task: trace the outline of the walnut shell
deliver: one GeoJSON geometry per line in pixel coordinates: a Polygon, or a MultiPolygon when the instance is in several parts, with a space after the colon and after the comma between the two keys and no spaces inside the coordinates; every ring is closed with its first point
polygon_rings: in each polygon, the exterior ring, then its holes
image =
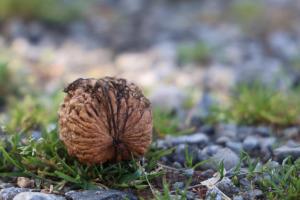
{"type": "Polygon", "coordinates": [[[137,157],[145,154],[152,140],[152,114],[149,100],[144,96],[139,88],[134,83],[129,83],[124,79],[119,79],[110,77],[106,77],[101,79],[78,79],[72,83],[64,90],[67,94],[59,110],[60,138],[66,146],[69,154],[75,156],[82,162],[92,164],[103,163],[109,161],[118,161],[131,159],[133,155],[137,157]]]}

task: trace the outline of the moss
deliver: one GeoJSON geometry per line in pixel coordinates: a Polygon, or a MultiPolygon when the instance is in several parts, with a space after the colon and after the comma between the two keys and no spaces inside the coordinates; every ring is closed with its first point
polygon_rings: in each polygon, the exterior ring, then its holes
{"type": "Polygon", "coordinates": [[[81,0],[70,1],[50,0],[42,0],[44,1],[36,0],[29,0],[25,1],[19,0],[0,0],[0,19],[9,19],[15,17],[20,17],[24,19],[33,20],[40,20],[48,22],[59,23],[65,23],[83,16],[85,7],[87,3],[81,0]]]}
{"type": "Polygon", "coordinates": [[[295,125],[299,124],[300,120],[300,104],[299,89],[292,90],[288,91],[280,91],[264,86],[257,85],[252,87],[248,86],[241,86],[236,89],[236,95],[231,96],[231,103],[227,106],[220,106],[212,108],[212,114],[209,118],[210,122],[228,121],[232,121],[240,124],[255,125],[260,124],[264,124],[278,126],[284,126],[295,125]]]}
{"type": "Polygon", "coordinates": [[[9,97],[9,96],[14,95],[14,96],[18,94],[18,89],[16,84],[13,79],[15,79],[14,78],[8,67],[8,65],[4,63],[0,63],[0,107],[4,105],[7,101],[9,97]]]}
{"type": "Polygon", "coordinates": [[[201,64],[206,63],[210,60],[211,50],[207,45],[207,44],[203,42],[199,42],[194,45],[187,45],[189,44],[181,45],[178,49],[177,54],[179,62],[184,64],[189,63],[199,63],[201,64]]]}

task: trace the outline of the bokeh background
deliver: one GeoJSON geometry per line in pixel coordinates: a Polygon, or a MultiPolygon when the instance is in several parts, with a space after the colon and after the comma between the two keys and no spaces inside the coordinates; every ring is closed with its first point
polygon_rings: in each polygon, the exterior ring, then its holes
{"type": "MultiPolygon", "coordinates": [[[[59,194],[69,197],[65,192],[73,188],[77,189],[104,188],[112,188],[124,191],[130,189],[134,195],[147,199],[154,196],[158,199],[178,199],[171,195],[180,191],[181,199],[223,199],[224,194],[233,199],[300,199],[300,16],[300,0],[0,0],[0,200],[3,194],[12,194],[1,188],[19,185],[14,176],[25,176],[34,179],[37,187],[49,192],[66,190],[59,194]],[[100,77],[112,76],[125,78],[141,87],[144,93],[152,101],[154,126],[152,146],[142,160],[114,164],[86,166],[67,154],[64,145],[59,141],[57,119],[58,108],[64,97],[63,88],[78,78],[100,77]],[[208,187],[199,184],[207,179],[208,187]],[[2,182],[14,183],[4,187],[2,182]]],[[[92,192],[91,200],[95,198],[92,192]]]]}
{"type": "MultiPolygon", "coordinates": [[[[210,115],[213,105],[227,105],[235,99],[236,87],[255,85],[255,90],[245,92],[249,99],[257,95],[257,86],[283,92],[294,90],[300,83],[300,0],[152,0],[92,0],[88,1],[74,0],[29,0],[25,1],[13,0],[0,0],[0,100],[1,110],[8,112],[18,104],[21,108],[28,104],[35,108],[42,102],[41,106],[52,111],[56,109],[53,102],[59,102],[62,98],[62,88],[77,78],[113,76],[123,77],[140,85],[153,103],[154,109],[160,108],[169,112],[165,115],[158,113],[162,122],[171,112],[182,123],[177,129],[188,126],[193,123],[200,123],[210,115]]],[[[294,124],[299,121],[292,112],[292,120],[282,122],[278,119],[268,118],[252,119],[259,111],[241,121],[246,123],[267,122],[282,124],[294,124]]],[[[272,106],[288,104],[275,111],[276,115],[288,112],[289,108],[297,110],[298,98],[291,103],[280,97],[272,106]]],[[[262,88],[260,98],[256,102],[264,102],[274,94],[262,96],[267,92],[262,88]]],[[[216,120],[228,119],[227,111],[212,117],[216,120]]],[[[172,132],[174,123],[167,120],[164,132],[172,132]]],[[[240,119],[239,113],[244,109],[253,111],[241,105],[235,117],[231,120],[240,119]]],[[[1,114],[1,122],[5,123],[16,117],[9,117],[1,114]]],[[[34,113],[31,109],[22,112],[34,113]]]]}

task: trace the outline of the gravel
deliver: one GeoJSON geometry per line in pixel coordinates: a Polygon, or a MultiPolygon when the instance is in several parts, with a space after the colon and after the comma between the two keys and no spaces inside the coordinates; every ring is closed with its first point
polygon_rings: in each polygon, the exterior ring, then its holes
{"type": "Polygon", "coordinates": [[[38,192],[22,192],[18,194],[12,199],[15,200],[65,200],[65,198],[61,196],[51,194],[47,194],[38,192]]]}
{"type": "Polygon", "coordinates": [[[70,191],[65,194],[66,198],[70,200],[80,200],[84,199],[87,200],[121,200],[125,199],[132,200],[137,200],[137,198],[133,195],[132,194],[120,191],[114,190],[108,189],[110,190],[94,190],[76,191],[70,191]]]}
{"type": "Polygon", "coordinates": [[[26,188],[8,187],[10,188],[5,188],[0,191],[0,200],[11,200],[18,194],[22,192],[27,192],[31,190],[26,188]]]}

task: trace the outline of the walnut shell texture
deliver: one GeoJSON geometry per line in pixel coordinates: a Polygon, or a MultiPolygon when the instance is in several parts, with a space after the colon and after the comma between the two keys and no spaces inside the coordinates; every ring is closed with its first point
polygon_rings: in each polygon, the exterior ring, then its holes
{"type": "Polygon", "coordinates": [[[124,79],[106,77],[101,79],[84,79],[80,78],[72,83],[63,91],[67,93],[58,113],[59,117],[60,134],[60,138],[66,145],[69,155],[76,156],[81,162],[91,164],[100,164],[109,161],[114,162],[124,160],[129,160],[133,156],[138,157],[145,154],[152,140],[152,115],[150,102],[136,85],[128,82],[124,79]]]}

